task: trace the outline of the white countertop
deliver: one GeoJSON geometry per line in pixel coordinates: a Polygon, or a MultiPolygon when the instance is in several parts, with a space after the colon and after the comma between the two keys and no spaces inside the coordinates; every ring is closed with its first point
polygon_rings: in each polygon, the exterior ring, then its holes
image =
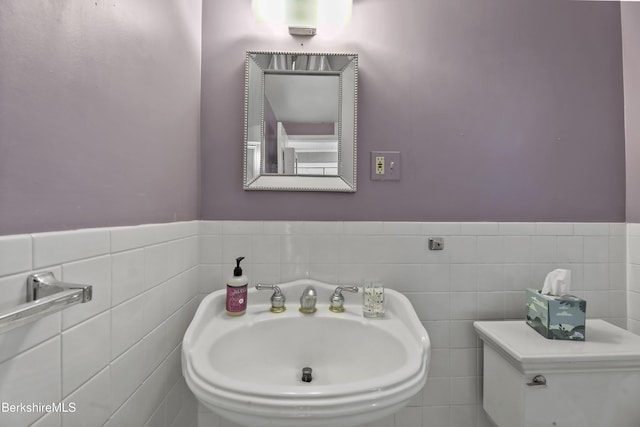
{"type": "Polygon", "coordinates": [[[475,321],[474,327],[482,340],[504,356],[521,372],[526,373],[543,370],[550,371],[567,371],[640,369],[640,336],[634,334],[600,319],[586,319],[586,341],[574,341],[546,339],[523,321],[475,321]]]}

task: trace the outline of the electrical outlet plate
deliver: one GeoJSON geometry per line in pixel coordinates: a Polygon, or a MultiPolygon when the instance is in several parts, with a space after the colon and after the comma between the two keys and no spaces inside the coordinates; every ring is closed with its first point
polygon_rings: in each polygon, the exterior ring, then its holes
{"type": "Polygon", "coordinates": [[[400,181],[400,152],[394,151],[371,151],[371,180],[382,181],[400,181]]]}
{"type": "Polygon", "coordinates": [[[385,165],[385,158],[382,156],[376,156],[374,161],[375,173],[377,175],[384,175],[385,171],[384,167],[385,165]]]}

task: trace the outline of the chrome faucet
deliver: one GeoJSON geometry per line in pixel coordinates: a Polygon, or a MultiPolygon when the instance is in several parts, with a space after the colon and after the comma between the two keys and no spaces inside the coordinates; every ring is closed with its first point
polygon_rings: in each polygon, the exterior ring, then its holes
{"type": "Polygon", "coordinates": [[[302,294],[300,298],[300,306],[299,311],[306,314],[311,314],[316,312],[317,293],[314,287],[310,285],[306,287],[302,294]]]}

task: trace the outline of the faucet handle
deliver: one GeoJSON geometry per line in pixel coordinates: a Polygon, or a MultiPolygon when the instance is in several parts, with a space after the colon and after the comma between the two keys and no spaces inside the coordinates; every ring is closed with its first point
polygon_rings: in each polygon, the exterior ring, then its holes
{"type": "Polygon", "coordinates": [[[346,291],[354,293],[358,293],[358,287],[354,286],[338,286],[330,298],[330,304],[329,309],[333,312],[345,312],[344,305],[345,300],[343,294],[342,296],[342,291],[346,291]]]}
{"type": "Polygon", "coordinates": [[[274,292],[271,297],[271,307],[270,311],[275,313],[279,313],[285,311],[286,307],[285,306],[286,299],[280,288],[276,285],[257,284],[255,287],[258,290],[273,290],[274,292]]]}

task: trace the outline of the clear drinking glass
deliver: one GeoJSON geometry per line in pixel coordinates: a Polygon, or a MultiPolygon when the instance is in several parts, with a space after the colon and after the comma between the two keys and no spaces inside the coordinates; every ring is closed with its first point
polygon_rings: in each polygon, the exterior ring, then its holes
{"type": "Polygon", "coordinates": [[[373,280],[366,280],[363,285],[363,316],[369,318],[379,318],[384,317],[385,310],[384,309],[384,287],[381,282],[373,280]]]}

